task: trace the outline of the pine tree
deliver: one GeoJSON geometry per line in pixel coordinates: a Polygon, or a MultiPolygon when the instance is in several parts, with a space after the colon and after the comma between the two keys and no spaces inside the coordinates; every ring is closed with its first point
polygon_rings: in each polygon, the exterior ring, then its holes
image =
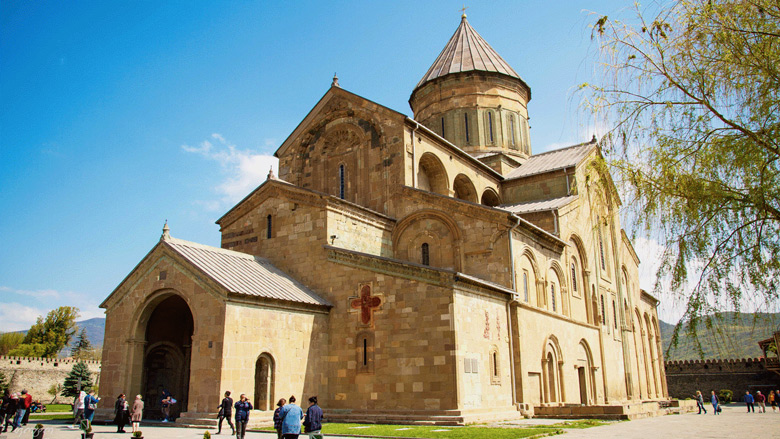
{"type": "Polygon", "coordinates": [[[79,388],[78,386],[79,378],[81,378],[81,391],[92,387],[93,385],[92,379],[86,363],[82,362],[79,362],[74,365],[72,370],[65,379],[61,395],[67,397],[76,397],[79,393],[79,388]]]}
{"type": "Polygon", "coordinates": [[[80,333],[74,346],[71,351],[71,356],[75,359],[79,360],[83,360],[91,358],[93,348],[87,336],[86,331],[83,327],[80,333]]]}

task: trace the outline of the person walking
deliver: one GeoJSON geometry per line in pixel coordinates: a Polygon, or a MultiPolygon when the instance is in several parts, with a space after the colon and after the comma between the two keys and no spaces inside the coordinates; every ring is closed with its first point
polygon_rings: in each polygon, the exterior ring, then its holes
{"type": "Polygon", "coordinates": [[[761,391],[757,391],[757,393],[755,397],[755,401],[759,408],[759,412],[761,413],[765,413],[766,412],[765,401],[765,395],[762,394],[761,391]]]}
{"type": "Polygon", "coordinates": [[[309,398],[309,406],[306,412],[305,419],[303,423],[305,433],[309,434],[309,437],[313,439],[322,439],[321,431],[322,427],[323,410],[316,404],[318,403],[317,396],[313,396],[309,398]]]}
{"type": "Polygon", "coordinates": [[[219,406],[218,421],[218,430],[217,434],[221,434],[222,422],[226,419],[228,424],[231,428],[232,432],[231,434],[234,435],[236,434],[236,430],[232,420],[233,400],[230,396],[232,392],[226,391],[222,400],[219,406]]]}
{"type": "Polygon", "coordinates": [[[137,432],[143,415],[144,403],[140,394],[139,393],[136,397],[132,407],[131,416],[132,428],[132,432],[135,433],[137,432]]]}
{"type": "Polygon", "coordinates": [[[282,423],[281,412],[282,408],[286,403],[286,399],[282,398],[277,402],[277,407],[275,410],[273,417],[274,423],[274,427],[277,433],[277,439],[282,439],[282,423]]]}
{"type": "Polygon", "coordinates": [[[100,401],[100,398],[96,396],[94,390],[91,390],[84,400],[84,419],[88,420],[91,426],[93,421],[97,403],[100,401]]]}
{"type": "Polygon", "coordinates": [[[711,390],[711,402],[713,407],[714,415],[718,415],[720,410],[718,397],[715,392],[715,390],[711,390]]]}
{"type": "Polygon", "coordinates": [[[14,417],[13,426],[14,426],[12,430],[13,432],[16,428],[20,428],[25,411],[24,404],[24,399],[22,395],[15,394],[17,399],[16,408],[16,412],[14,417]]]}
{"type": "Polygon", "coordinates": [[[294,395],[288,399],[288,403],[282,407],[280,414],[282,423],[282,437],[285,439],[297,439],[301,431],[301,421],[304,416],[302,409],[295,404],[296,400],[294,395]]]}
{"type": "Polygon", "coordinates": [[[23,417],[20,424],[26,426],[28,422],[33,398],[31,394],[26,390],[22,390],[22,395],[19,399],[23,398],[24,412],[23,417]]]}
{"type": "Polygon", "coordinates": [[[14,413],[15,415],[16,405],[18,399],[14,400],[10,391],[6,389],[2,398],[2,402],[0,405],[0,432],[8,432],[8,426],[12,424],[14,413]]]}
{"type": "Polygon", "coordinates": [[[770,392],[767,397],[767,404],[771,406],[773,411],[774,413],[777,409],[777,400],[776,402],[777,397],[778,397],[773,390],[770,390],[770,392]]]}
{"type": "Polygon", "coordinates": [[[236,426],[236,433],[237,439],[244,439],[250,411],[253,410],[253,406],[247,399],[245,394],[240,394],[240,402],[236,402],[234,406],[236,410],[235,416],[236,426]]]}
{"type": "Polygon", "coordinates": [[[161,401],[161,410],[163,417],[162,423],[169,422],[170,414],[170,408],[172,403],[172,397],[169,393],[168,395],[164,397],[161,401]]]}
{"type": "Polygon", "coordinates": [[[744,400],[746,404],[747,410],[748,413],[753,412],[755,412],[754,405],[754,398],[750,393],[748,390],[745,395],[744,400]]]}
{"type": "Polygon", "coordinates": [[[115,416],[114,421],[117,426],[117,433],[125,433],[124,427],[127,423],[128,418],[127,413],[128,408],[127,406],[127,402],[125,398],[125,394],[121,393],[117,398],[115,402],[115,416]]]}
{"type": "Polygon", "coordinates": [[[704,405],[703,395],[702,395],[701,391],[697,390],[696,392],[696,396],[697,406],[699,411],[698,414],[702,414],[702,412],[707,413],[706,409],[704,405]]]}
{"type": "Polygon", "coordinates": [[[73,405],[74,411],[74,418],[73,425],[78,425],[84,418],[84,401],[87,394],[82,389],[77,396],[75,400],[73,405]]]}

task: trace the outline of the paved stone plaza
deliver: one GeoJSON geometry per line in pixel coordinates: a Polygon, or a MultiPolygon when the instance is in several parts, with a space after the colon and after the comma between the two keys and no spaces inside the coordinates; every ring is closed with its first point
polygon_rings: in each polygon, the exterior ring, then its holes
{"type": "MultiPolygon", "coordinates": [[[[706,438],[761,437],[780,437],[780,413],[774,412],[747,414],[742,404],[725,408],[720,416],[713,416],[710,410],[707,415],[688,414],[663,416],[632,421],[610,423],[609,425],[579,430],[570,430],[560,437],[567,439],[592,438],[652,438],[659,437],[670,438],[687,437],[706,438]]],[[[144,425],[142,429],[145,439],[201,438],[204,430],[196,428],[181,428],[144,425]]],[[[80,432],[61,424],[47,424],[45,439],[76,439],[80,437],[80,432]]],[[[115,426],[95,426],[95,439],[130,439],[130,434],[115,434],[115,426]]],[[[0,439],[32,438],[32,430],[24,428],[13,433],[0,434],[0,439]]],[[[247,439],[275,439],[275,434],[267,433],[247,432],[247,439]]],[[[530,419],[512,422],[515,424],[548,424],[553,421],[546,419],[530,419]]],[[[229,433],[214,437],[231,438],[229,433]]],[[[326,434],[325,437],[337,438],[345,436],[330,436],[326,434]]],[[[326,423],[324,431],[328,432],[326,423]]]]}

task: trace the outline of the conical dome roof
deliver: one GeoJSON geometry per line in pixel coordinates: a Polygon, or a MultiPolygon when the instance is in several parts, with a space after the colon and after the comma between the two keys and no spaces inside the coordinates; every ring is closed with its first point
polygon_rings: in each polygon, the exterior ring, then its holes
{"type": "Polygon", "coordinates": [[[512,68],[469,24],[464,13],[459,26],[433,64],[419,82],[415,88],[419,88],[428,81],[453,73],[473,71],[484,71],[504,74],[522,80],[512,68]]]}

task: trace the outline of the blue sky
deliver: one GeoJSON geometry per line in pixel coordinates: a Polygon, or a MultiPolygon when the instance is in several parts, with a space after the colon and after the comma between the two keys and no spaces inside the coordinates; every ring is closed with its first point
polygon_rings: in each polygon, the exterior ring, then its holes
{"type": "MultiPolygon", "coordinates": [[[[64,304],[79,306],[83,319],[103,315],[97,307],[155,244],[166,218],[175,237],[219,246],[219,233],[214,221],[262,181],[275,160],[269,157],[328,89],[335,71],[343,88],[411,116],[407,97],[459,25],[462,3],[446,1],[264,2],[242,1],[90,1],[72,2],[3,0],[0,4],[0,286],[0,331],[28,328],[37,315],[64,304]]],[[[590,11],[615,15],[627,2],[610,1],[576,2],[515,1],[472,1],[467,12],[471,24],[533,88],[530,105],[532,149],[538,152],[590,139],[594,130],[579,109],[580,96],[574,93],[578,84],[591,80],[595,48],[588,27],[596,20],[590,11]]]]}

